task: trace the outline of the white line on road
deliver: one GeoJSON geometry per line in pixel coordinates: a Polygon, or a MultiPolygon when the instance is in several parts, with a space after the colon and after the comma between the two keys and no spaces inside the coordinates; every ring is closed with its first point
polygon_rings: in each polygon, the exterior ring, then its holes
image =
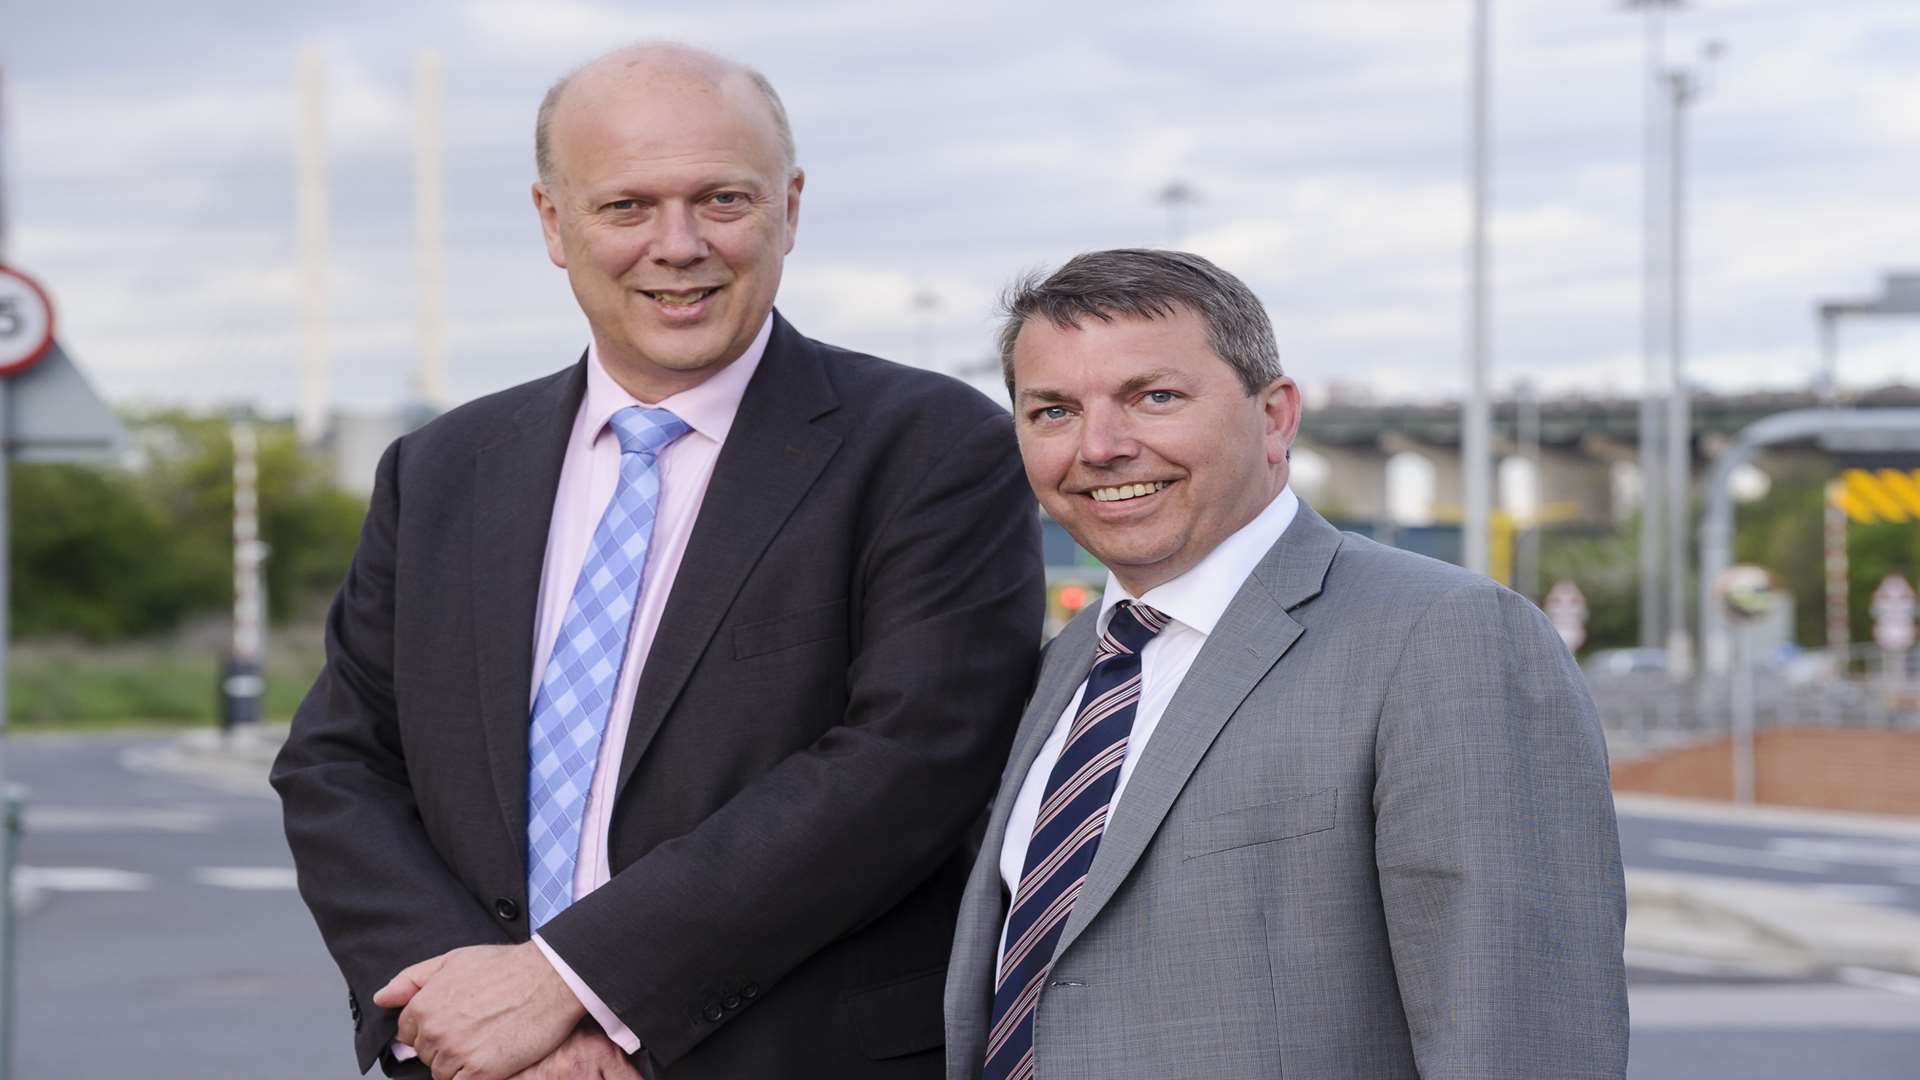
{"type": "Polygon", "coordinates": [[[144,873],[104,867],[48,867],[21,865],[15,869],[15,886],[23,892],[42,891],[85,892],[139,892],[151,888],[152,876],[144,873]]]}
{"type": "Polygon", "coordinates": [[[1776,838],[1768,843],[1769,850],[1790,857],[1880,866],[1920,867],[1920,844],[1910,843],[1857,841],[1840,839],[1776,838]]]}
{"type": "Polygon", "coordinates": [[[1832,872],[1832,866],[1825,862],[1748,848],[1701,842],[1662,838],[1653,840],[1650,845],[1656,854],[1683,860],[1755,867],[1807,874],[1823,875],[1832,872]]]}
{"type": "Polygon", "coordinates": [[[1857,903],[1886,903],[1897,904],[1906,899],[1907,890],[1897,885],[1832,883],[1803,886],[1808,893],[1829,899],[1857,903]]]}
{"type": "Polygon", "coordinates": [[[1630,947],[1624,950],[1624,960],[1628,967],[1673,974],[1703,976],[1741,976],[1746,977],[1798,974],[1798,968],[1782,971],[1774,965],[1747,963],[1735,963],[1695,956],[1651,949],[1630,947]]]}
{"type": "Polygon", "coordinates": [[[1920,996],[1920,978],[1904,974],[1857,967],[1844,967],[1839,969],[1838,974],[1843,981],[1854,985],[1880,989],[1907,995],[1920,996]]]}
{"type": "Polygon", "coordinates": [[[203,833],[212,831],[218,820],[215,815],[202,811],[155,808],[120,808],[28,806],[24,826],[28,833],[57,832],[115,832],[145,830],[179,833],[203,833]]]}
{"type": "Polygon", "coordinates": [[[1635,1030],[1769,1031],[1794,1030],[1920,1031],[1920,1007],[1910,998],[1880,989],[1838,985],[1801,984],[1748,986],[1707,984],[1691,986],[1652,985],[1629,988],[1630,1007],[1635,1030]]]}
{"type": "Polygon", "coordinates": [[[292,867],[202,867],[194,871],[194,879],[203,884],[224,888],[247,891],[278,891],[296,889],[296,875],[292,867]]]}

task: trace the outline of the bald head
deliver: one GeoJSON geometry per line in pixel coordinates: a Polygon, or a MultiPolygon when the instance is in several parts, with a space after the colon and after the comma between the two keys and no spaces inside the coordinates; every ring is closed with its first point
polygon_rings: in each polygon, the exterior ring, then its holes
{"type": "Polygon", "coordinates": [[[638,84],[701,85],[716,93],[745,90],[763,106],[779,141],[784,170],[791,175],[796,163],[795,144],[786,110],[773,86],[760,71],[705,50],[672,42],[649,42],[630,45],[608,52],[565,75],[548,89],[537,112],[535,139],[536,168],[541,182],[551,184],[554,178],[553,132],[556,118],[563,106],[576,95],[585,96],[591,90],[638,84]]]}

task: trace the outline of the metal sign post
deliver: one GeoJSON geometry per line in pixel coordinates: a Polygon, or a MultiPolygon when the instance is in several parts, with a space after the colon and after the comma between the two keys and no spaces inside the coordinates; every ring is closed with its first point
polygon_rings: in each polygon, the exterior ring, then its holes
{"type": "Polygon", "coordinates": [[[1874,638],[1882,653],[1882,674],[1889,703],[1895,707],[1905,683],[1907,651],[1915,644],[1915,625],[1916,595],[1912,586],[1899,574],[1889,574],[1874,591],[1871,610],[1874,618],[1874,638]]]}
{"type": "Polygon", "coordinates": [[[15,1002],[13,878],[25,793],[8,781],[5,756],[8,712],[6,697],[8,647],[10,495],[7,485],[9,467],[16,461],[102,462],[114,460],[127,442],[124,428],[62,351],[54,338],[54,312],[48,293],[25,274],[0,263],[0,1080],[11,1077],[15,1002]]]}
{"type": "Polygon", "coordinates": [[[1733,800],[1739,804],[1753,804],[1756,790],[1754,690],[1753,684],[1756,644],[1755,623],[1778,603],[1780,592],[1777,582],[1765,568],[1749,565],[1735,565],[1724,570],[1712,584],[1726,615],[1734,626],[1735,674],[1731,697],[1730,739],[1732,756],[1733,800]]]}

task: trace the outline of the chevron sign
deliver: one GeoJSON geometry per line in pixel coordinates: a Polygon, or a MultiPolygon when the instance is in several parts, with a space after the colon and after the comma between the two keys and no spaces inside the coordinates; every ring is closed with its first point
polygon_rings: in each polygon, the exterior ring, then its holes
{"type": "Polygon", "coordinates": [[[1908,472],[1884,468],[1879,470],[1847,469],[1829,489],[1829,501],[1855,523],[1895,522],[1920,521],[1920,470],[1908,472]]]}

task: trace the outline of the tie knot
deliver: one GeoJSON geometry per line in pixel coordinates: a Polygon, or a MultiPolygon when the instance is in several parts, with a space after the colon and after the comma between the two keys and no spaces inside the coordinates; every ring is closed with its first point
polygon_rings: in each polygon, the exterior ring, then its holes
{"type": "Polygon", "coordinates": [[[622,408],[614,414],[609,421],[619,441],[623,454],[638,453],[653,456],[690,430],[689,426],[671,411],[663,408],[649,408],[636,405],[622,408]]]}
{"type": "Polygon", "coordinates": [[[1170,621],[1167,616],[1153,608],[1133,601],[1121,601],[1116,607],[1097,651],[1096,662],[1118,655],[1139,653],[1170,621]]]}

